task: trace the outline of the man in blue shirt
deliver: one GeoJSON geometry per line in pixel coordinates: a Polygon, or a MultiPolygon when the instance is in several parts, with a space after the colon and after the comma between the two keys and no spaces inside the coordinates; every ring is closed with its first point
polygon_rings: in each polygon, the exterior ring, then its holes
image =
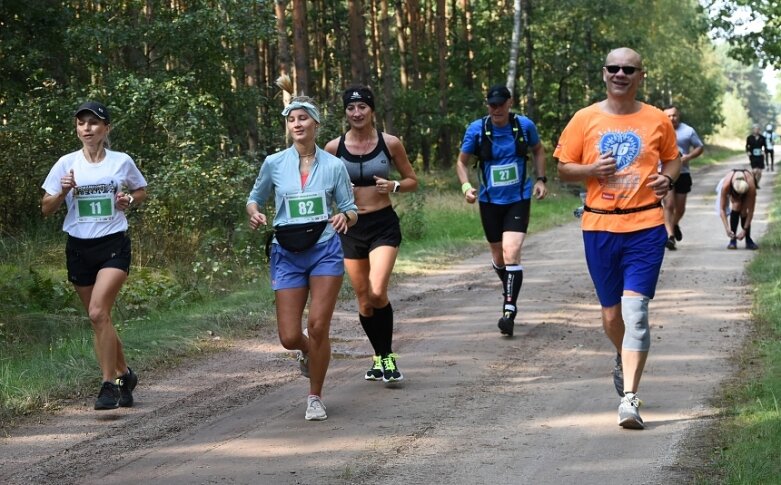
{"type": "Polygon", "coordinates": [[[479,200],[482,225],[491,251],[493,268],[501,279],[503,287],[503,299],[502,314],[498,325],[502,334],[512,336],[517,309],[517,299],[522,285],[523,271],[521,264],[521,249],[528,227],[531,196],[541,200],[547,193],[545,171],[545,153],[534,123],[526,117],[510,112],[514,100],[510,92],[503,84],[489,88],[486,97],[488,116],[475,120],[467,127],[456,166],[456,170],[466,202],[471,203],[479,200]],[[468,164],[473,156],[478,160],[479,193],[469,182],[468,164]],[[530,151],[533,156],[536,179],[535,183],[528,175],[527,162],[530,151]]]}

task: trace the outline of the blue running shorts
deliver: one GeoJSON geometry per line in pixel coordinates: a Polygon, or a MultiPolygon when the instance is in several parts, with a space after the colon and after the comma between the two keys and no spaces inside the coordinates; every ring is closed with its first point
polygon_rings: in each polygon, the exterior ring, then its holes
{"type": "Polygon", "coordinates": [[[311,248],[302,252],[294,253],[283,248],[278,244],[271,244],[271,285],[273,290],[309,287],[309,276],[344,276],[344,266],[343,261],[344,257],[340,239],[335,233],[330,239],[316,244],[311,248]]]}
{"type": "Polygon", "coordinates": [[[630,290],[650,298],[654,297],[657,282],[663,260],[667,235],[664,224],[656,227],[628,233],[614,233],[603,231],[584,231],[583,235],[587,265],[601,306],[610,307],[620,303],[624,290],[630,290]]]}

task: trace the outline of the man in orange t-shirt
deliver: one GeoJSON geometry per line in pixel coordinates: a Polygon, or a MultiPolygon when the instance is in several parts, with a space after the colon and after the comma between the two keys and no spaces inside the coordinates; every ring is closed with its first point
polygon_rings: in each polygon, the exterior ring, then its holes
{"type": "Polygon", "coordinates": [[[622,398],[618,411],[618,424],[625,428],[641,429],[645,427],[638,410],[640,402],[636,394],[650,346],[648,303],[654,296],[667,238],[661,201],[679,175],[681,164],[674,128],[662,111],[635,99],[643,78],[642,58],[630,48],[619,48],[608,53],[602,75],[607,89],[607,99],[578,111],[562,133],[555,151],[561,180],[586,182],[587,194],[582,221],[583,236],[587,263],[602,309],[603,328],[618,352],[613,374],[616,390],[622,398]],[[662,161],[662,172],[658,171],[658,162],[662,161]]]}

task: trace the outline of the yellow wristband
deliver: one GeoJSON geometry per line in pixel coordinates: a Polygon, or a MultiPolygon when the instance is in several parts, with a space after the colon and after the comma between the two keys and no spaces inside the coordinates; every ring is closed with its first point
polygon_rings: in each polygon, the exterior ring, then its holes
{"type": "Polygon", "coordinates": [[[461,189],[463,194],[465,195],[467,191],[468,191],[473,188],[471,184],[468,182],[466,182],[462,184],[461,189]]]}

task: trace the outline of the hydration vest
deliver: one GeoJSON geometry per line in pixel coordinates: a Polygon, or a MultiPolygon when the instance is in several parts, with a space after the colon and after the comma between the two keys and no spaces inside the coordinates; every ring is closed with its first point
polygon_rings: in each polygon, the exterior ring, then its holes
{"type": "MultiPolygon", "coordinates": [[[[479,161],[475,165],[479,167],[478,171],[478,175],[482,183],[487,187],[487,183],[484,179],[484,161],[494,159],[493,152],[493,142],[492,137],[494,128],[490,116],[484,116],[482,124],[482,132],[480,137],[476,140],[475,154],[479,161]]],[[[521,126],[520,117],[514,113],[510,112],[510,121],[515,142],[516,152],[516,156],[523,158],[521,183],[520,185],[522,195],[526,182],[526,163],[528,159],[528,144],[526,140],[524,131],[521,126]]],[[[490,200],[490,193],[486,192],[486,194],[490,200]]]]}

